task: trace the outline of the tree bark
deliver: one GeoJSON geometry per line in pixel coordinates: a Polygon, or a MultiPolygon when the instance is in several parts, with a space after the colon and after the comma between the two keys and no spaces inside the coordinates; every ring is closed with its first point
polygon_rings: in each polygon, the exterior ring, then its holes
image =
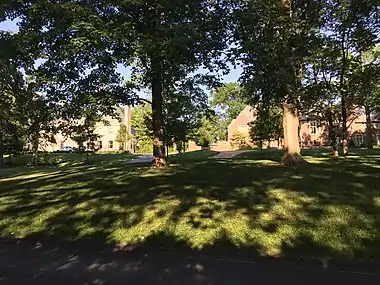
{"type": "Polygon", "coordinates": [[[166,166],[167,162],[167,158],[165,149],[164,136],[163,119],[162,106],[163,102],[162,87],[162,75],[161,64],[160,60],[153,56],[151,57],[152,79],[152,106],[153,128],[153,133],[154,137],[153,144],[153,157],[152,166],[160,168],[166,166]]]}
{"type": "Polygon", "coordinates": [[[302,157],[300,153],[301,149],[300,150],[299,135],[299,118],[298,111],[293,104],[283,103],[283,118],[284,140],[285,154],[283,158],[281,163],[286,166],[297,166],[307,164],[307,163],[302,157]]]}
{"type": "MultiPolygon", "coordinates": [[[[33,150],[32,165],[34,166],[38,166],[38,154],[39,138],[37,134],[37,137],[33,138],[33,142],[32,146],[33,150]]],[[[39,130],[37,133],[39,134],[39,130]]]]}
{"type": "Polygon", "coordinates": [[[372,127],[371,112],[370,108],[367,106],[365,106],[366,120],[366,140],[367,148],[369,149],[373,149],[373,134],[372,127]]]}
{"type": "Polygon", "coordinates": [[[348,145],[348,138],[347,119],[347,107],[346,105],[345,94],[342,94],[342,107],[341,105],[342,111],[342,132],[343,150],[343,155],[346,156],[348,155],[348,150],[349,152],[348,145]]]}
{"type": "Polygon", "coordinates": [[[38,145],[36,149],[34,146],[32,161],[32,165],[37,166],[38,166],[38,145]]]}
{"type": "Polygon", "coordinates": [[[330,109],[327,114],[328,122],[328,128],[330,141],[332,148],[334,157],[338,157],[339,156],[337,139],[336,138],[336,134],[333,122],[332,112],[330,109]]]}
{"type": "Polygon", "coordinates": [[[344,90],[345,84],[344,80],[346,68],[347,61],[346,46],[345,48],[346,33],[344,32],[343,31],[341,43],[342,59],[342,64],[340,76],[340,89],[341,99],[342,121],[342,128],[343,150],[343,155],[346,156],[348,155],[348,139],[347,120],[347,114],[346,95],[346,91],[344,90]]]}

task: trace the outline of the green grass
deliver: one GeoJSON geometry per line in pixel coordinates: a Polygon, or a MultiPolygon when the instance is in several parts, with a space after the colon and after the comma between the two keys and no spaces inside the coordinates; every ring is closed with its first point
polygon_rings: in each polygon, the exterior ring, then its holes
{"type": "MultiPolygon", "coordinates": [[[[119,162],[123,162],[135,157],[139,157],[136,155],[127,153],[117,154],[89,154],[87,162],[87,153],[40,153],[38,157],[39,157],[39,164],[42,166],[47,166],[58,165],[62,166],[83,164],[84,163],[95,164],[99,164],[119,162]]],[[[11,158],[11,162],[9,165],[9,157],[5,156],[4,160],[7,165],[13,167],[30,165],[32,160],[32,154],[24,154],[19,156],[13,157],[11,158]]]]}
{"type": "Polygon", "coordinates": [[[174,162],[164,170],[152,169],[148,166],[128,165],[117,162],[104,164],[79,165],[45,168],[17,168],[0,170],[0,235],[4,237],[34,237],[61,240],[94,241],[108,243],[160,245],[189,248],[220,253],[226,252],[270,256],[324,258],[363,261],[380,261],[380,151],[360,151],[347,158],[335,159],[323,151],[305,153],[310,165],[296,169],[284,168],[275,162],[281,158],[281,152],[273,151],[245,153],[236,159],[226,160],[204,159],[211,156],[213,152],[199,152],[173,157],[174,162]]]}

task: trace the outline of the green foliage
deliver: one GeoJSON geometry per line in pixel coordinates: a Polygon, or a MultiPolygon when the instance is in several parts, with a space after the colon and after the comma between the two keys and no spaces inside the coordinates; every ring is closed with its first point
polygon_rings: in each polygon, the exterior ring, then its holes
{"type": "Polygon", "coordinates": [[[141,102],[135,91],[143,87],[152,88],[152,104],[154,108],[152,129],[156,137],[163,141],[163,123],[162,112],[164,92],[164,86],[171,86],[179,80],[186,78],[187,74],[194,72],[201,65],[208,69],[226,68],[224,60],[220,60],[221,52],[226,45],[224,38],[227,31],[224,26],[227,22],[224,16],[223,2],[201,0],[169,1],[162,0],[150,2],[129,0],[121,1],[112,0],[68,1],[61,2],[40,0],[33,0],[22,6],[17,2],[8,2],[1,9],[0,18],[11,17],[20,19],[20,31],[17,36],[26,53],[35,60],[42,57],[46,60],[37,68],[38,79],[52,101],[61,102],[63,112],[68,119],[80,108],[96,101],[99,111],[103,114],[113,113],[113,107],[121,103],[127,104],[141,102]],[[127,84],[121,85],[121,77],[116,71],[117,64],[132,67],[132,80],[127,84]]]}
{"type": "Polygon", "coordinates": [[[116,141],[120,144],[121,144],[123,149],[122,149],[124,152],[127,144],[131,139],[132,138],[127,127],[124,123],[121,123],[118,131],[116,137],[116,141]]]}
{"type": "Polygon", "coordinates": [[[71,138],[77,143],[80,151],[90,150],[94,151],[95,145],[95,141],[100,137],[95,131],[97,123],[101,121],[102,117],[91,109],[85,111],[84,118],[77,124],[73,124],[69,126],[68,133],[71,138]],[[85,144],[87,141],[87,149],[85,144]]]}
{"type": "Polygon", "coordinates": [[[196,77],[191,77],[183,80],[173,88],[165,93],[165,99],[163,113],[165,133],[165,141],[168,146],[176,145],[179,152],[182,150],[182,145],[194,136],[194,135],[201,123],[201,118],[206,115],[209,111],[207,94],[204,91],[200,86],[200,80],[196,77]]]}
{"type": "Polygon", "coordinates": [[[256,118],[250,125],[250,133],[251,141],[258,145],[262,150],[263,141],[279,140],[283,135],[283,123],[282,119],[283,113],[282,109],[280,107],[272,106],[266,106],[258,105],[256,109],[256,118]]]}
{"type": "Polygon", "coordinates": [[[215,134],[215,124],[212,117],[207,117],[205,116],[201,118],[201,122],[200,126],[197,130],[195,136],[195,141],[199,146],[204,147],[209,147],[215,140],[216,139],[215,134]]]}
{"type": "Polygon", "coordinates": [[[218,127],[221,133],[221,138],[226,138],[227,128],[231,121],[236,118],[245,107],[246,105],[245,101],[247,96],[244,92],[245,90],[239,84],[235,83],[228,83],[216,88],[212,93],[211,91],[211,99],[210,104],[215,110],[220,119],[218,123],[218,127]]]}
{"type": "Polygon", "coordinates": [[[237,38],[240,44],[236,51],[242,56],[242,60],[245,65],[243,74],[241,79],[247,89],[247,98],[253,106],[264,99],[276,104],[286,102],[295,103],[298,107],[301,93],[301,84],[300,73],[302,69],[303,60],[313,48],[313,42],[316,36],[315,32],[320,24],[321,1],[311,1],[307,0],[295,1],[290,0],[286,1],[273,0],[269,1],[251,0],[249,1],[239,1],[240,5],[234,12],[234,17],[237,23],[238,31],[237,38]]]}
{"type": "Polygon", "coordinates": [[[244,149],[249,148],[248,141],[248,136],[244,134],[237,131],[238,132],[235,132],[231,138],[231,145],[233,148],[244,149]]]}
{"type": "Polygon", "coordinates": [[[139,105],[133,108],[131,116],[131,124],[134,131],[134,139],[136,143],[137,147],[137,151],[140,153],[151,153],[153,150],[151,141],[153,136],[152,125],[152,110],[150,104],[146,104],[142,105],[139,105]]]}

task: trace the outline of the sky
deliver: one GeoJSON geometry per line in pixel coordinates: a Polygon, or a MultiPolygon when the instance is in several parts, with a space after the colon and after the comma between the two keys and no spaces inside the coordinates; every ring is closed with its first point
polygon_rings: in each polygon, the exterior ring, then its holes
{"type": "MultiPolygon", "coordinates": [[[[222,75],[222,80],[227,83],[230,82],[237,82],[242,72],[242,68],[238,67],[234,68],[235,67],[230,66],[230,72],[226,75],[222,75]]],[[[8,20],[9,21],[0,22],[0,31],[18,31],[17,20],[10,21],[8,20]]],[[[130,69],[124,66],[120,65],[119,64],[116,70],[126,79],[127,79],[129,78],[131,73],[130,69]]],[[[201,69],[200,68],[199,73],[205,73],[205,71],[201,69]]]]}

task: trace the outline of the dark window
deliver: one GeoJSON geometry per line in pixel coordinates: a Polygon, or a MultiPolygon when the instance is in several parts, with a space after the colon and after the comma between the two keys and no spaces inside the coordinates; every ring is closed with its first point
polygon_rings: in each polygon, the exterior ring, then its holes
{"type": "Polygon", "coordinates": [[[100,141],[98,142],[99,146],[99,149],[102,149],[102,141],[100,141]]]}
{"type": "Polygon", "coordinates": [[[109,149],[113,149],[113,141],[109,141],[108,147],[109,149]]]}
{"type": "Polygon", "coordinates": [[[310,123],[311,129],[311,134],[315,135],[316,134],[318,133],[318,127],[316,122],[312,122],[310,123]]]}

